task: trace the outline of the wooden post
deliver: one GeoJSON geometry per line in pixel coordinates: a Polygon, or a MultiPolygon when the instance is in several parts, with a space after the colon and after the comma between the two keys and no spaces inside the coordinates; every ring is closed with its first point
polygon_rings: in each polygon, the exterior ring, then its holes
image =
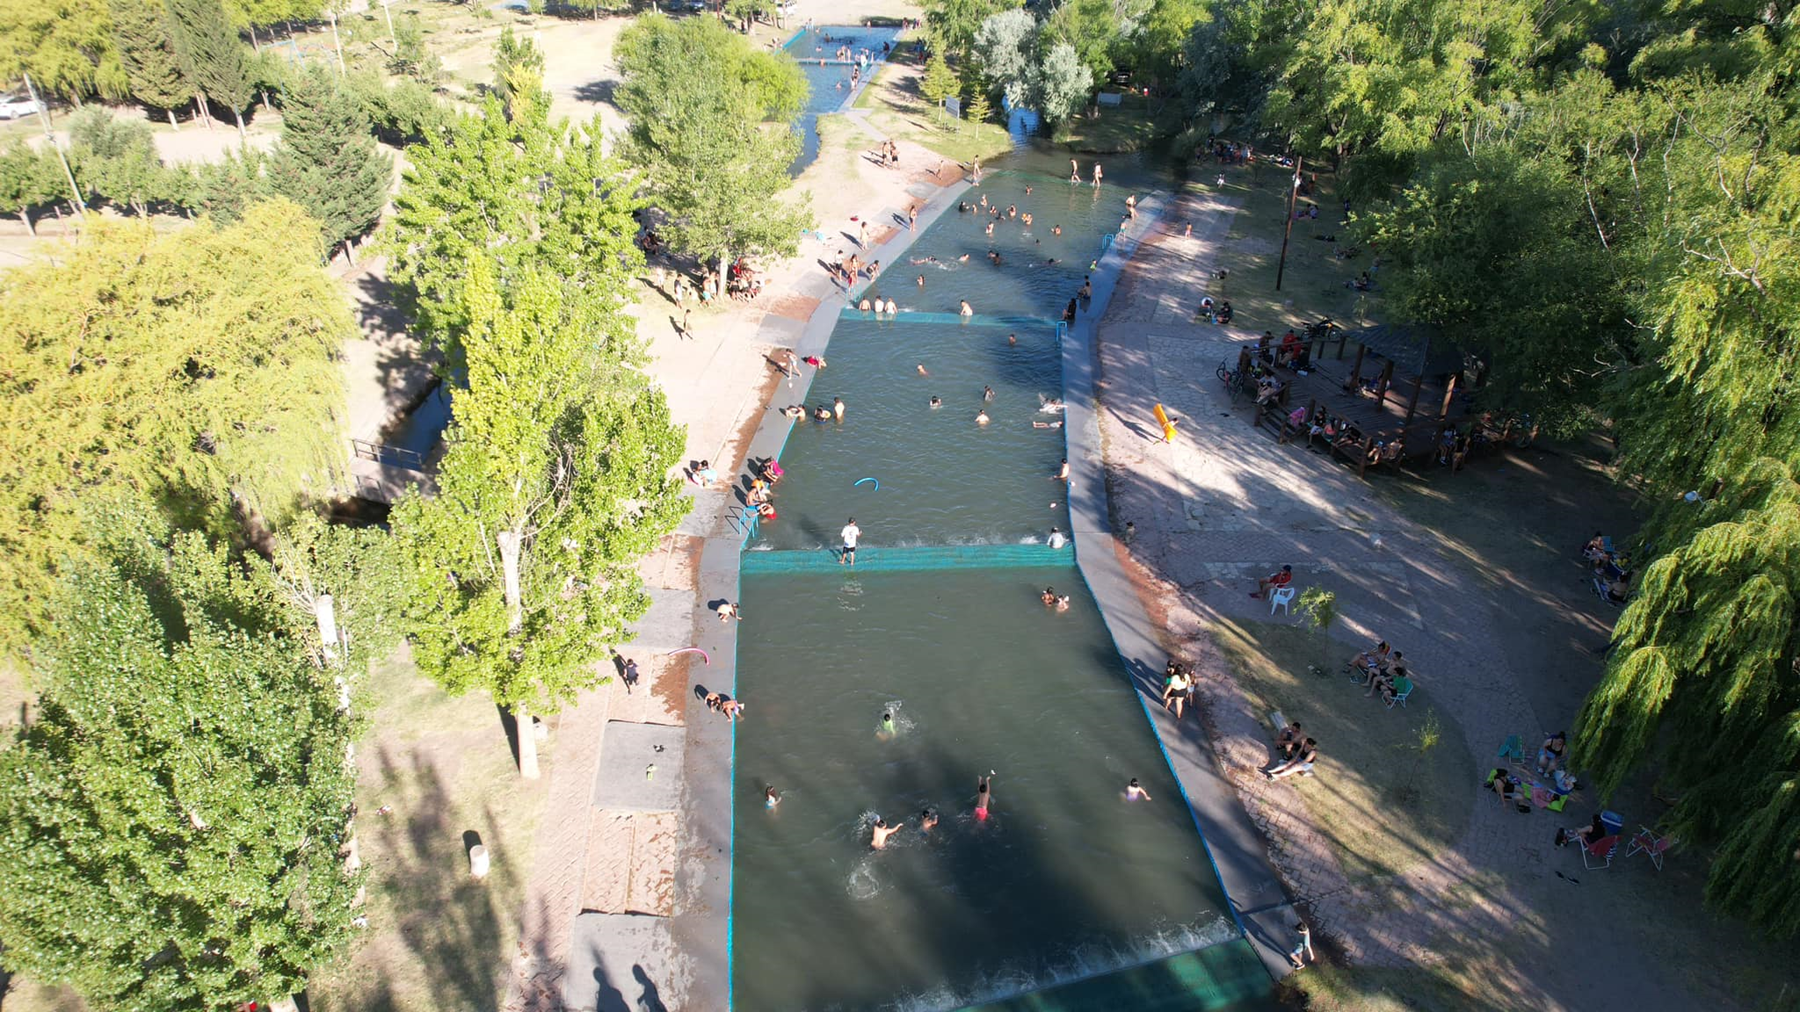
{"type": "Polygon", "coordinates": [[[1374,443],[1374,435],[1366,436],[1361,448],[1358,464],[1358,479],[1365,479],[1369,459],[1374,443]]]}
{"type": "Polygon", "coordinates": [[[1353,365],[1349,385],[1349,389],[1353,394],[1359,385],[1361,376],[1360,371],[1366,351],[1366,345],[1359,343],[1359,350],[1353,365]]]}
{"type": "Polygon", "coordinates": [[[1394,362],[1390,360],[1385,364],[1377,383],[1377,396],[1378,406],[1385,407],[1387,394],[1391,386],[1394,362]]]}
{"type": "Polygon", "coordinates": [[[1422,371],[1414,380],[1414,388],[1408,400],[1405,416],[1403,420],[1403,426],[1411,424],[1422,389],[1424,375],[1422,371]]]}
{"type": "Polygon", "coordinates": [[[1454,373],[1447,382],[1441,410],[1438,416],[1440,420],[1447,419],[1450,408],[1457,384],[1458,376],[1454,373]]]}
{"type": "Polygon", "coordinates": [[[1343,327],[1338,327],[1339,339],[1339,346],[1336,357],[1337,360],[1341,361],[1345,352],[1348,338],[1348,329],[1343,327]]]}

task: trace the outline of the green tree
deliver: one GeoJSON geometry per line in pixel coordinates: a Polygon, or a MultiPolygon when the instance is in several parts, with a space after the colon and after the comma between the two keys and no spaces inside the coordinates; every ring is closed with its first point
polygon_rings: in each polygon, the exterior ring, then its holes
{"type": "Polygon", "coordinates": [[[1034,74],[1033,91],[1034,104],[1047,122],[1053,124],[1065,122],[1082,109],[1091,94],[1093,83],[1091,71],[1081,61],[1079,54],[1069,44],[1058,42],[1050,47],[1034,74]]]}
{"type": "Polygon", "coordinates": [[[985,94],[978,91],[968,102],[966,110],[966,117],[971,123],[980,124],[988,122],[992,115],[992,108],[985,94]]]}
{"type": "Polygon", "coordinates": [[[926,34],[934,50],[948,55],[964,65],[968,62],[973,51],[975,37],[984,21],[993,15],[1022,6],[1022,0],[926,0],[923,4],[926,34]]]}
{"type": "Polygon", "coordinates": [[[1480,402],[1491,409],[1527,412],[1551,435],[1570,436],[1592,424],[1592,413],[1622,352],[1615,340],[1626,319],[1625,293],[1619,289],[1614,259],[1598,241],[1581,184],[1558,161],[1529,159],[1513,145],[1487,144],[1470,155],[1457,145],[1423,166],[1405,190],[1358,222],[1358,233],[1383,252],[1383,309],[1393,320],[1425,325],[1465,348],[1479,350],[1488,364],[1480,402]]]}
{"type": "MultiPolygon", "coordinates": [[[[408,288],[417,335],[445,354],[448,375],[461,373],[465,264],[472,252],[485,252],[508,278],[527,265],[540,265],[623,304],[643,257],[635,245],[637,200],[622,164],[603,154],[598,120],[581,130],[549,119],[542,95],[515,108],[512,118],[502,115],[498,98],[490,97],[481,113],[458,116],[449,128],[408,149],[404,183],[396,198],[384,247],[389,252],[391,277],[408,288]]],[[[622,360],[634,360],[638,346],[633,323],[623,316],[607,316],[594,335],[622,360]]]]}
{"type": "Polygon", "coordinates": [[[53,632],[35,656],[41,692],[37,716],[0,755],[0,835],[9,857],[0,864],[0,932],[6,936],[5,966],[44,982],[70,984],[93,1006],[124,1010],[221,1009],[301,991],[310,973],[347,950],[360,875],[346,870],[338,851],[348,838],[356,776],[347,756],[355,728],[333,685],[284,624],[276,623],[226,557],[193,533],[157,541],[149,524],[109,561],[77,565],[59,595],[53,632]]]}
{"type": "Polygon", "coordinates": [[[801,141],[790,125],[807,99],[807,80],[789,56],[762,52],[712,19],[694,18],[678,22],[655,14],[641,18],[619,37],[614,56],[623,76],[617,103],[630,121],[623,152],[643,170],[644,184],[670,218],[668,233],[673,247],[718,262],[720,275],[733,255],[793,255],[801,232],[815,225],[807,204],[782,204],[776,197],[790,185],[787,169],[798,155],[801,141]]]}
{"type": "Polygon", "coordinates": [[[397,79],[390,82],[372,70],[353,70],[342,78],[342,83],[358,101],[380,139],[400,147],[422,142],[429,136],[440,135],[448,130],[454,118],[452,109],[437,98],[431,86],[417,79],[397,79]]]}
{"type": "Polygon", "coordinates": [[[426,43],[426,34],[418,16],[410,11],[395,20],[394,54],[388,66],[392,72],[404,75],[429,86],[435,86],[442,73],[442,62],[426,43]]]}
{"type": "Polygon", "coordinates": [[[387,200],[392,177],[392,161],[378,150],[359,101],[331,72],[316,64],[293,73],[283,96],[283,124],[281,136],[267,162],[269,190],[296,202],[321,223],[326,248],[334,250],[342,243],[347,260],[354,262],[352,241],[376,225],[387,200]]]}
{"type": "Polygon", "coordinates": [[[624,314],[600,293],[548,275],[535,263],[522,266],[503,290],[488,255],[474,249],[465,260],[462,290],[467,388],[457,392],[436,496],[407,495],[393,512],[393,528],[413,563],[411,638],[418,667],[454,693],[484,690],[516,717],[521,775],[538,776],[531,714],[550,710],[603,680],[601,665],[649,605],[635,565],[683,516],[689,503],[670,474],[683,450],[683,432],[671,422],[661,393],[600,349],[600,320],[624,314]]]}
{"type": "Polygon", "coordinates": [[[47,94],[60,95],[78,104],[95,94],[108,98],[122,98],[129,93],[129,82],[116,50],[106,0],[0,0],[0,81],[12,83],[28,72],[38,88],[47,94]]]}
{"type": "Polygon", "coordinates": [[[1043,24],[1045,39],[1039,46],[1047,53],[1057,43],[1065,44],[1074,50],[1083,66],[1088,67],[1091,83],[1106,82],[1115,67],[1114,51],[1123,48],[1127,34],[1136,32],[1144,12],[1134,8],[1148,5],[1119,3],[1114,0],[1067,0],[1053,11],[1043,24]]]}
{"type": "Polygon", "coordinates": [[[0,150],[0,209],[18,216],[34,236],[35,224],[31,214],[33,209],[67,196],[67,184],[55,155],[35,149],[28,144],[15,141],[0,150]]]}
{"type": "Polygon", "coordinates": [[[491,89],[499,98],[508,115],[512,115],[514,81],[522,70],[533,80],[541,83],[544,69],[544,56],[530,39],[518,39],[509,25],[502,30],[495,47],[493,62],[494,81],[491,89]]]}
{"type": "Polygon", "coordinates": [[[724,10],[725,14],[739,22],[739,30],[747,34],[754,23],[773,11],[775,5],[773,0],[726,0],[724,10]]]}
{"type": "Polygon", "coordinates": [[[114,44],[129,80],[131,95],[149,107],[163,110],[172,128],[178,128],[174,110],[193,96],[193,89],[185,79],[168,32],[166,15],[159,0],[108,0],[114,44]]]}
{"type": "Polygon", "coordinates": [[[172,202],[183,195],[182,174],[165,166],[157,153],[148,124],[120,120],[103,107],[87,107],[71,118],[69,126],[70,146],[69,157],[76,176],[90,202],[103,199],[119,207],[133,209],[140,217],[146,215],[151,204],[172,202]]]}
{"type": "Polygon", "coordinates": [[[102,222],[88,227],[81,243],[55,264],[18,268],[0,277],[0,528],[0,646],[16,648],[27,633],[41,630],[51,582],[64,560],[89,555],[75,506],[97,489],[138,488],[180,526],[235,539],[285,524],[303,500],[332,496],[345,458],[338,430],[344,395],[339,356],[354,327],[341,292],[319,267],[318,224],[282,200],[252,207],[239,224],[219,229],[202,224],[162,238],[143,225],[102,222]]]}
{"type": "Polygon", "coordinates": [[[248,50],[227,17],[219,0],[165,0],[168,13],[169,34],[185,77],[197,90],[202,104],[209,100],[218,102],[233,113],[241,135],[244,128],[242,112],[249,106],[254,90],[248,50]]]}
{"type": "Polygon", "coordinates": [[[255,149],[247,147],[234,152],[227,152],[223,160],[194,165],[194,180],[190,206],[198,213],[210,216],[216,225],[228,225],[239,221],[250,207],[270,196],[269,187],[263,173],[267,156],[255,149]]]}
{"type": "Polygon", "coordinates": [[[1011,105],[1021,107],[1031,103],[1033,77],[1038,59],[1038,23],[1029,11],[1015,8],[994,14],[981,23],[972,43],[972,59],[986,85],[982,90],[988,94],[999,94],[1011,105]]]}
{"type": "Polygon", "coordinates": [[[961,83],[956,74],[950,67],[941,52],[934,52],[927,63],[920,84],[922,95],[936,108],[939,118],[943,113],[944,101],[961,91],[961,83]]]}

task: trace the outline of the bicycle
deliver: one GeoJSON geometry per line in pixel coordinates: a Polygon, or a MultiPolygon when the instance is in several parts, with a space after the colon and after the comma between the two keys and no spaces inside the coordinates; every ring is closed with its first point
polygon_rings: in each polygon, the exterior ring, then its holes
{"type": "Polygon", "coordinates": [[[1250,385],[1240,369],[1228,369],[1225,362],[1221,361],[1216,370],[1216,375],[1225,386],[1234,405],[1240,395],[1249,392],[1250,385]]]}

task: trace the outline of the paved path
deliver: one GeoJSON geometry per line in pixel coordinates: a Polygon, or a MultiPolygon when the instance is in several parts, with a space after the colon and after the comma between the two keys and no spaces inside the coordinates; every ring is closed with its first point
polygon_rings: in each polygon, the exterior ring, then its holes
{"type": "Polygon", "coordinates": [[[1138,248],[1099,327],[1100,420],[1114,530],[1132,520],[1138,532],[1129,550],[1147,612],[1162,619],[1165,644],[1199,668],[1217,765],[1267,839],[1270,856],[1294,895],[1352,962],[1377,966],[1427,965],[1461,949],[1536,948],[1547,960],[1491,982],[1496,999],[1519,1008],[1692,1008],[1688,998],[1646,959],[1631,938],[1598,918],[1572,962],[1558,965],[1544,939],[1560,934],[1550,917],[1583,916],[1571,892],[1545,906],[1557,869],[1580,870],[1572,855],[1549,847],[1555,820],[1519,818],[1470,786],[1471,818],[1460,839],[1395,878],[1352,883],[1302,803],[1300,791],[1329,789],[1329,745],[1319,778],[1271,783],[1254,773],[1269,761],[1270,728],[1239,691],[1219,650],[1202,631],[1210,619],[1268,620],[1268,605],[1246,597],[1255,576],[1291,562],[1300,585],[1318,584],[1336,591],[1341,618],[1332,633],[1347,643],[1366,643],[1381,634],[1401,645],[1421,679],[1413,703],[1429,703],[1458,724],[1479,768],[1508,734],[1540,735],[1543,727],[1508,660],[1508,636],[1484,585],[1455,547],[1390,509],[1347,468],[1251,428],[1246,409],[1233,410],[1213,372],[1220,361],[1237,357],[1228,339],[1252,336],[1191,322],[1197,300],[1232,262],[1229,200],[1189,192],[1163,220],[1196,223],[1191,237],[1165,225],[1138,248]],[[1175,443],[1163,445],[1151,414],[1157,401],[1182,420],[1175,443]]]}

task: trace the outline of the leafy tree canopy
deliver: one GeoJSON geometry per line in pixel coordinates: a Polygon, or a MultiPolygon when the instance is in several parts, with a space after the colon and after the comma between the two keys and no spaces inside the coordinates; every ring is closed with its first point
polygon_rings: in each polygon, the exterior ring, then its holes
{"type": "Polygon", "coordinates": [[[256,205],[231,227],[196,226],[161,238],[145,225],[90,224],[80,244],[55,264],[22,268],[0,275],[0,411],[0,642],[15,648],[27,633],[41,629],[54,575],[66,559],[90,556],[76,507],[87,493],[112,488],[137,489],[179,525],[230,538],[266,523],[281,525],[301,501],[331,494],[343,457],[338,428],[344,395],[338,357],[354,326],[341,290],[320,270],[317,223],[285,201],[256,205]]]}
{"type": "Polygon", "coordinates": [[[93,95],[120,99],[129,93],[129,80],[113,40],[113,29],[106,0],[0,0],[0,81],[14,82],[27,72],[41,91],[78,102],[93,95]]]}

